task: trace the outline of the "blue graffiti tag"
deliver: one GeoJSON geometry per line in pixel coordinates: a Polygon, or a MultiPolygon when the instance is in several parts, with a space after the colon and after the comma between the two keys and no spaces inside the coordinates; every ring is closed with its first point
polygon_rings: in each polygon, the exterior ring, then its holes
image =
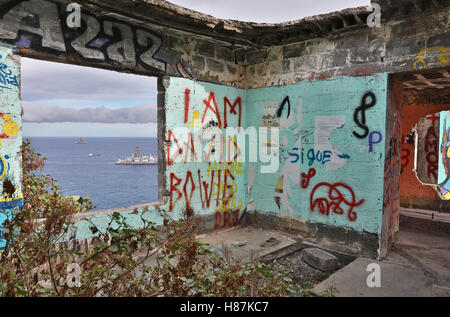
{"type": "MultiPolygon", "coordinates": [[[[18,87],[18,84],[17,75],[13,75],[13,71],[5,64],[0,62],[0,91],[3,91],[3,89],[12,89],[11,85],[12,86],[18,87]]],[[[0,55],[0,59],[3,59],[2,55],[0,55]]]]}
{"type": "MultiPolygon", "coordinates": [[[[291,163],[295,163],[299,161],[301,158],[301,164],[304,164],[305,160],[305,158],[309,165],[310,166],[312,166],[314,162],[321,163],[323,165],[331,161],[331,156],[332,152],[328,150],[324,151],[322,151],[318,150],[316,153],[314,149],[309,149],[306,153],[306,158],[305,156],[305,152],[303,148],[302,147],[301,152],[300,156],[298,153],[291,152],[288,154],[296,159],[291,159],[291,163]]],[[[291,150],[296,151],[300,150],[296,146],[291,150]]]]}

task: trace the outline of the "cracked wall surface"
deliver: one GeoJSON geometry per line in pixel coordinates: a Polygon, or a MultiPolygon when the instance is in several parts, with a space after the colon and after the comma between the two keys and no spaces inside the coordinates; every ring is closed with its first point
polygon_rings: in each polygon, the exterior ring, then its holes
{"type": "MultiPolygon", "coordinates": [[[[17,65],[19,55],[28,57],[159,77],[158,109],[159,169],[159,203],[135,208],[156,222],[158,208],[170,211],[175,218],[191,212],[212,217],[211,229],[235,226],[247,213],[255,211],[289,217],[308,223],[378,235],[384,249],[398,228],[401,130],[401,89],[393,90],[388,79],[391,74],[423,70],[440,70],[448,68],[450,42],[448,1],[438,0],[430,2],[402,0],[396,4],[390,1],[379,0],[383,13],[381,27],[369,28],[365,21],[369,13],[365,7],[355,8],[278,24],[252,23],[219,19],[159,0],[81,0],[81,28],[71,28],[66,24],[68,0],[0,0],[0,46],[5,66],[1,71],[19,76],[17,65]],[[235,128],[255,128],[258,132],[278,128],[279,135],[264,132],[258,142],[258,154],[264,156],[264,161],[209,164],[204,162],[186,162],[187,156],[200,155],[188,133],[176,134],[176,128],[225,129],[226,123],[235,128]],[[171,164],[176,155],[181,161],[171,164]]],[[[13,184],[20,193],[20,159],[16,159],[21,140],[20,133],[21,109],[17,87],[2,91],[5,109],[2,119],[6,137],[0,155],[10,157],[13,184]],[[13,121],[19,128],[16,135],[13,121]]],[[[142,225],[133,208],[120,210],[135,227],[142,225]]],[[[76,237],[83,239],[93,237],[88,226],[80,220],[76,237]]],[[[101,226],[107,220],[107,212],[94,214],[93,221],[101,226]]],[[[217,146],[213,132],[205,142],[217,146]]],[[[235,147],[231,139],[224,147],[235,147]]]]}
{"type": "MultiPolygon", "coordinates": [[[[21,156],[20,147],[22,143],[21,125],[22,117],[22,111],[21,102],[19,98],[20,76],[20,67],[19,58],[13,54],[12,48],[8,47],[0,46],[0,183],[2,187],[2,192],[0,195],[0,224],[2,223],[12,215],[12,211],[21,207],[23,203],[23,198],[21,190],[21,156]]],[[[2,229],[0,226],[0,252],[5,246],[2,229]]]]}

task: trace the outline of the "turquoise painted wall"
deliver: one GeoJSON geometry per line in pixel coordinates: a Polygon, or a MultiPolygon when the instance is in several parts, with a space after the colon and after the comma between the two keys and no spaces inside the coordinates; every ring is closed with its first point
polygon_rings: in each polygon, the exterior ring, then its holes
{"type": "MultiPolygon", "coordinates": [[[[247,90],[171,77],[166,84],[166,158],[168,162],[165,177],[171,197],[161,208],[178,220],[188,206],[199,215],[215,214],[215,229],[234,226],[245,209],[275,213],[316,223],[352,228],[361,232],[379,233],[381,229],[384,165],[385,161],[384,142],[387,92],[387,73],[364,77],[338,77],[321,81],[304,81],[293,85],[247,90]],[[278,137],[270,142],[265,138],[258,137],[258,160],[249,162],[241,157],[231,164],[207,163],[204,156],[220,153],[219,130],[226,138],[225,123],[225,111],[228,127],[239,127],[239,118],[241,127],[247,131],[254,129],[259,133],[264,128],[279,131],[278,137]],[[276,159],[277,169],[262,174],[263,167],[268,167],[270,159],[276,159]],[[200,141],[197,136],[203,131],[212,133],[200,141]],[[268,153],[265,163],[261,162],[261,153],[268,153]],[[239,99],[241,106],[241,115],[239,116],[239,99]],[[376,100],[371,97],[367,93],[372,93],[376,100]],[[214,146],[215,152],[209,152],[214,146]],[[227,178],[225,191],[225,173],[227,178]],[[189,133],[194,136],[191,141],[189,133]]],[[[78,225],[77,239],[92,237],[87,222],[80,221],[78,225]]],[[[134,227],[142,226],[139,216],[127,211],[122,213],[134,227]]],[[[157,222],[162,221],[151,208],[146,214],[147,219],[157,222]]],[[[92,220],[97,224],[105,224],[109,218],[105,215],[98,215],[92,220]]],[[[248,160],[250,145],[248,141],[244,147],[248,160]]],[[[227,143],[223,144],[226,158],[227,143]]]]}
{"type": "Polygon", "coordinates": [[[166,140],[171,144],[167,151],[166,161],[167,165],[166,178],[167,187],[171,194],[168,206],[168,210],[172,212],[180,212],[188,206],[198,214],[202,215],[216,213],[216,228],[227,227],[237,223],[237,218],[246,206],[246,162],[227,150],[234,150],[237,155],[240,148],[236,138],[230,137],[225,128],[236,128],[245,124],[245,91],[227,86],[197,82],[186,79],[176,78],[171,78],[166,91],[166,140]]]}
{"type": "MultiPolygon", "coordinates": [[[[171,162],[166,169],[166,184],[171,196],[167,203],[159,207],[174,219],[178,219],[182,217],[188,204],[197,215],[215,214],[215,222],[212,229],[225,228],[235,226],[244,209],[247,200],[246,189],[247,169],[244,160],[227,163],[214,162],[214,158],[219,161],[220,145],[218,131],[222,131],[225,139],[225,97],[228,101],[226,120],[228,127],[239,127],[239,103],[234,104],[240,97],[241,105],[241,125],[245,124],[245,91],[227,86],[205,83],[179,78],[169,78],[165,96],[166,120],[166,160],[171,162]],[[197,138],[193,138],[191,143],[189,132],[197,136],[201,135],[209,140],[202,141],[197,138]],[[212,161],[209,165],[202,155],[203,150],[209,156],[212,161]],[[215,151],[210,154],[211,147],[215,147],[215,151]],[[188,103],[185,120],[185,107],[188,103]],[[191,151],[193,145],[195,156],[191,151]],[[217,138],[211,139],[215,133],[217,138]],[[217,130],[220,121],[221,128],[217,130]],[[209,207],[207,202],[209,198],[209,207]]],[[[141,213],[146,219],[159,224],[163,221],[153,206],[144,213],[142,208],[138,209],[139,214],[135,214],[132,210],[120,212],[126,217],[128,223],[136,228],[142,227],[143,223],[140,218],[141,213]]],[[[94,236],[87,221],[81,220],[77,224],[76,239],[85,239],[94,236]]],[[[102,214],[89,219],[102,230],[110,220],[109,215],[102,214]]],[[[223,151],[225,156],[228,143],[232,146],[235,142],[223,141],[223,151]]]]}
{"type": "MultiPolygon", "coordinates": [[[[375,233],[381,232],[384,161],[385,163],[384,143],[386,104],[387,74],[379,74],[367,77],[337,77],[322,81],[303,81],[293,85],[252,90],[247,91],[246,126],[280,126],[280,165],[277,173],[260,174],[261,163],[255,164],[256,176],[250,197],[254,199],[257,211],[272,212],[312,222],[336,226],[349,227],[361,232],[365,231],[375,233]],[[368,129],[368,135],[363,138],[356,137],[352,132],[364,137],[364,129],[357,126],[354,119],[354,114],[358,123],[363,124],[362,111],[357,111],[363,102],[363,97],[368,92],[372,92],[376,97],[376,103],[365,111],[365,124],[368,129]],[[287,102],[279,113],[281,102],[289,96],[290,112],[287,102]]],[[[365,104],[372,104],[372,98],[367,96],[365,104]]]]}
{"type": "Polygon", "coordinates": [[[10,187],[14,192],[7,194],[2,190],[0,197],[0,251],[4,250],[5,244],[1,225],[10,216],[13,209],[17,209],[22,206],[21,179],[21,161],[20,148],[22,143],[21,126],[21,102],[19,96],[19,88],[20,70],[19,57],[13,55],[11,47],[0,45],[0,183],[3,189],[10,187]],[[13,186],[3,186],[8,183],[13,186]]]}

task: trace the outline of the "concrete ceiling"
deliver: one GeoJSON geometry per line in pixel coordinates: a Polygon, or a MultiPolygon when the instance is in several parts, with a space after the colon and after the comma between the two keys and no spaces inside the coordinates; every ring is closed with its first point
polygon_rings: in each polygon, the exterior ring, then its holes
{"type": "Polygon", "coordinates": [[[403,80],[403,85],[405,89],[423,90],[428,89],[441,89],[450,88],[450,72],[449,68],[444,70],[436,70],[431,72],[427,72],[415,73],[404,75],[403,80]]]}

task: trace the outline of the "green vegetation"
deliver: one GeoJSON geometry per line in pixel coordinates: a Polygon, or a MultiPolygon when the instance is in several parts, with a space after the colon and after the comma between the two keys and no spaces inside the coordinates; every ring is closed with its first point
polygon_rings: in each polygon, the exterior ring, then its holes
{"type": "Polygon", "coordinates": [[[138,215],[143,223],[142,229],[133,229],[122,214],[116,212],[109,215],[109,223],[100,228],[88,219],[91,231],[99,237],[87,253],[74,248],[75,234],[72,217],[81,212],[87,212],[94,207],[89,199],[65,197],[59,193],[59,187],[49,175],[36,175],[35,171],[43,168],[45,159],[30,148],[30,142],[25,142],[22,149],[23,165],[23,184],[24,206],[19,210],[15,210],[10,220],[3,225],[8,248],[0,255],[0,296],[289,296],[295,293],[307,296],[307,290],[296,290],[287,272],[259,262],[239,263],[225,256],[217,254],[207,246],[196,241],[194,231],[198,220],[191,216],[177,222],[166,216],[166,211],[159,211],[164,218],[163,226],[145,220],[146,209],[138,215]]]}

